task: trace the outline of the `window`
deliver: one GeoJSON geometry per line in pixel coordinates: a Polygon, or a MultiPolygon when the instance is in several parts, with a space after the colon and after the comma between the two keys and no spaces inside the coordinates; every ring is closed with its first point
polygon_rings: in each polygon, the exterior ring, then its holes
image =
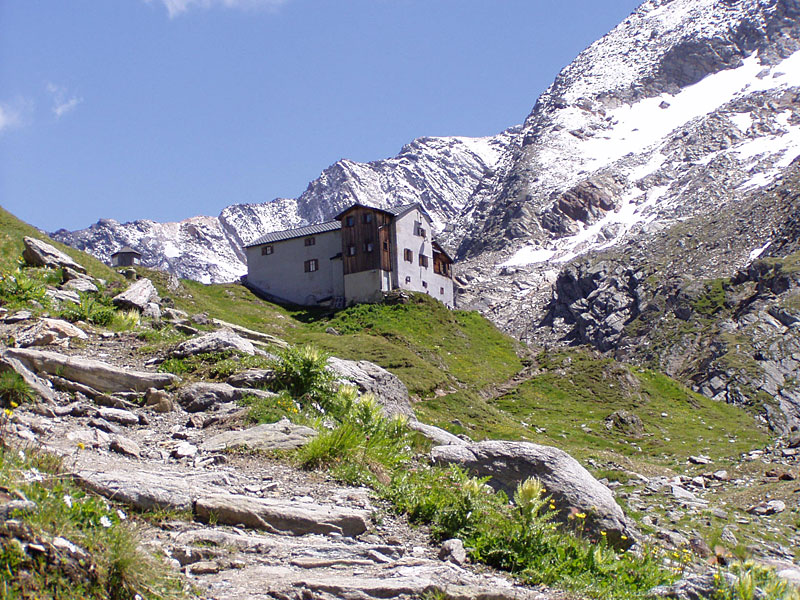
{"type": "Polygon", "coordinates": [[[383,241],[383,250],[388,252],[389,250],[389,242],[387,241],[383,241]]]}
{"type": "Polygon", "coordinates": [[[422,223],[417,221],[415,221],[414,226],[414,235],[416,235],[425,238],[426,236],[426,230],[422,227],[422,223]]]}
{"type": "Polygon", "coordinates": [[[424,268],[428,268],[428,257],[420,253],[419,258],[419,265],[424,268]]]}
{"type": "Polygon", "coordinates": [[[405,279],[405,283],[407,283],[407,284],[411,282],[411,278],[410,276],[406,276],[405,279]]]}
{"type": "Polygon", "coordinates": [[[445,292],[443,287],[440,287],[440,295],[444,295],[445,292]]]}
{"type": "Polygon", "coordinates": [[[315,245],[315,237],[307,237],[309,238],[305,238],[304,242],[305,246],[310,246],[315,245]]]}
{"type": "Polygon", "coordinates": [[[352,216],[347,216],[345,219],[345,226],[348,227],[353,227],[355,222],[355,218],[351,215],[352,216]]]}
{"type": "Polygon", "coordinates": [[[304,272],[314,272],[318,270],[318,259],[312,259],[304,262],[304,272]]]}
{"type": "Polygon", "coordinates": [[[413,251],[409,249],[404,249],[404,260],[407,262],[413,263],[413,251]]]}
{"type": "Polygon", "coordinates": [[[367,253],[372,252],[374,247],[373,242],[369,241],[365,241],[363,245],[363,251],[367,253]]]}
{"type": "Polygon", "coordinates": [[[349,245],[347,248],[347,255],[350,256],[355,256],[357,251],[355,245],[349,245]]]}
{"type": "Polygon", "coordinates": [[[266,245],[261,248],[261,254],[264,255],[269,255],[273,253],[273,246],[271,245],[266,245]]]}
{"type": "Polygon", "coordinates": [[[428,286],[427,282],[423,281],[422,284],[423,288],[427,288],[428,286]]]}
{"type": "Polygon", "coordinates": [[[368,224],[373,222],[373,214],[371,213],[366,213],[364,214],[363,215],[363,219],[362,219],[364,224],[368,224]]]}

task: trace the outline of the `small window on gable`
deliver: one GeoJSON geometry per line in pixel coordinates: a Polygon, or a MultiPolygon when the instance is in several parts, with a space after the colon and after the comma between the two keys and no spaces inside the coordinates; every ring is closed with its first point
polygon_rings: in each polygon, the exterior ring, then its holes
{"type": "Polygon", "coordinates": [[[422,227],[422,223],[418,221],[415,221],[414,226],[414,235],[416,235],[425,238],[426,236],[426,230],[422,227]]]}
{"type": "Polygon", "coordinates": [[[420,253],[419,258],[419,266],[423,267],[424,268],[428,268],[428,257],[420,253]]]}
{"type": "Polygon", "coordinates": [[[444,295],[445,291],[443,287],[440,287],[440,295],[444,295]]]}
{"type": "Polygon", "coordinates": [[[348,227],[353,227],[355,222],[355,220],[354,216],[350,215],[345,218],[345,226],[348,227]]]}
{"type": "Polygon", "coordinates": [[[304,272],[314,272],[318,270],[318,259],[312,259],[304,262],[304,272]]]}
{"type": "Polygon", "coordinates": [[[405,283],[409,283],[411,282],[411,278],[410,276],[406,276],[405,279],[405,283]]]}
{"type": "Polygon", "coordinates": [[[374,247],[373,242],[369,241],[365,241],[363,245],[364,252],[367,253],[372,252],[374,247]]]}
{"type": "Polygon", "coordinates": [[[305,238],[304,242],[305,246],[310,246],[315,245],[315,237],[307,237],[309,238],[305,238]]]}
{"type": "Polygon", "coordinates": [[[354,245],[349,245],[347,248],[347,255],[350,256],[355,256],[357,252],[356,246],[354,245]]]}
{"type": "Polygon", "coordinates": [[[261,254],[264,255],[269,255],[273,253],[273,246],[271,245],[266,245],[261,248],[261,254]]]}
{"type": "Polygon", "coordinates": [[[364,213],[363,216],[363,223],[368,224],[373,222],[373,214],[371,213],[364,213]]]}
{"type": "Polygon", "coordinates": [[[423,281],[422,284],[423,288],[427,288],[428,286],[427,282],[423,281]]]}
{"type": "Polygon", "coordinates": [[[413,251],[410,249],[404,249],[404,260],[407,262],[413,263],[413,251]]]}

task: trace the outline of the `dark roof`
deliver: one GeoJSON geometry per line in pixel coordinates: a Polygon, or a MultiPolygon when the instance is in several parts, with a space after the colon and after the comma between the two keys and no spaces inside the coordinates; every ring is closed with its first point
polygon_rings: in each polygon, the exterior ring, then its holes
{"type": "Polygon", "coordinates": [[[340,220],[345,213],[356,207],[361,207],[370,209],[388,214],[394,217],[399,217],[416,208],[417,208],[427,216],[430,221],[430,217],[424,207],[420,203],[416,202],[404,205],[385,208],[382,208],[370,206],[359,203],[355,203],[347,208],[336,216],[335,219],[340,220]]]}
{"type": "Polygon", "coordinates": [[[251,247],[312,235],[324,233],[341,229],[341,222],[334,220],[294,229],[279,231],[268,233],[260,237],[249,244],[245,247],[251,247]]]}
{"type": "Polygon", "coordinates": [[[138,254],[136,255],[142,256],[140,255],[142,254],[128,246],[124,246],[118,250],[111,255],[114,256],[118,254],[129,253],[138,254]]]}

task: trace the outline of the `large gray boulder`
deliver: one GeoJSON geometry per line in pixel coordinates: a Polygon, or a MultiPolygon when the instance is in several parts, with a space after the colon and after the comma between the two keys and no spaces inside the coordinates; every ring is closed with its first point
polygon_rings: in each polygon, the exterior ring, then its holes
{"type": "Polygon", "coordinates": [[[282,499],[253,497],[229,494],[219,494],[199,498],[195,504],[195,514],[199,520],[262,529],[272,532],[295,535],[316,534],[336,534],[351,537],[357,536],[367,530],[368,511],[282,499]]]}
{"type": "Polygon", "coordinates": [[[610,490],[598,481],[570,455],[557,448],[525,442],[497,441],[485,441],[463,445],[457,444],[438,446],[431,450],[431,459],[437,464],[455,464],[481,476],[490,476],[489,485],[498,490],[504,490],[511,498],[519,483],[531,477],[536,477],[541,481],[556,505],[560,522],[567,522],[572,514],[585,514],[583,530],[598,537],[605,531],[608,542],[620,548],[630,547],[639,535],[615,500],[610,490]]]}
{"type": "Polygon", "coordinates": [[[156,288],[150,280],[146,278],[142,278],[131,285],[128,289],[114,297],[112,301],[115,306],[124,309],[134,309],[144,313],[150,302],[157,302],[159,298],[156,288]]]}
{"type": "Polygon", "coordinates": [[[259,425],[245,430],[235,431],[225,431],[206,440],[201,446],[203,451],[213,452],[236,448],[247,448],[251,450],[286,450],[295,449],[304,445],[316,436],[317,432],[312,428],[294,424],[285,418],[275,423],[259,425]]]}
{"type": "Polygon", "coordinates": [[[236,401],[246,396],[255,396],[261,398],[274,398],[276,394],[262,390],[237,388],[225,383],[195,382],[180,389],[177,395],[178,402],[187,412],[198,412],[206,410],[222,403],[236,401]]]}
{"type": "Polygon", "coordinates": [[[66,267],[83,274],[87,270],[62,251],[47,243],[37,239],[25,236],[23,242],[25,247],[23,251],[23,258],[28,265],[39,267],[59,268],[66,267]]]}
{"type": "Polygon", "coordinates": [[[180,381],[180,377],[167,373],[155,373],[130,370],[99,361],[73,356],[68,356],[54,352],[29,349],[13,348],[6,350],[6,356],[20,361],[33,371],[56,376],[91,387],[101,392],[111,393],[129,391],[143,392],[152,387],[161,389],[175,384],[180,381]]]}
{"type": "Polygon", "coordinates": [[[183,358],[198,354],[213,353],[227,351],[237,351],[244,354],[253,355],[258,352],[250,341],[227,329],[223,329],[184,341],[179,344],[170,351],[170,356],[177,358],[183,358]]]}
{"type": "Polygon", "coordinates": [[[336,374],[341,381],[355,385],[362,392],[372,393],[380,403],[387,415],[403,415],[414,419],[414,413],[410,402],[407,388],[396,376],[379,366],[369,361],[354,361],[331,357],[328,361],[328,368],[336,374]]]}

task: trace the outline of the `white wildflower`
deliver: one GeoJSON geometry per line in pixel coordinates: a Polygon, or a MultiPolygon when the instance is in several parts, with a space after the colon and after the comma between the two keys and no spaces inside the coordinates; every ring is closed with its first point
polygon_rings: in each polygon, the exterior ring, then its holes
{"type": "Polygon", "coordinates": [[[63,501],[68,508],[72,508],[73,506],[73,501],[72,497],[68,494],[63,495],[63,501]]]}
{"type": "Polygon", "coordinates": [[[122,510],[118,509],[117,510],[116,512],[120,520],[126,520],[126,515],[122,510]]]}
{"type": "Polygon", "coordinates": [[[110,528],[112,525],[111,520],[105,515],[100,518],[100,525],[104,527],[105,528],[110,528]]]}

